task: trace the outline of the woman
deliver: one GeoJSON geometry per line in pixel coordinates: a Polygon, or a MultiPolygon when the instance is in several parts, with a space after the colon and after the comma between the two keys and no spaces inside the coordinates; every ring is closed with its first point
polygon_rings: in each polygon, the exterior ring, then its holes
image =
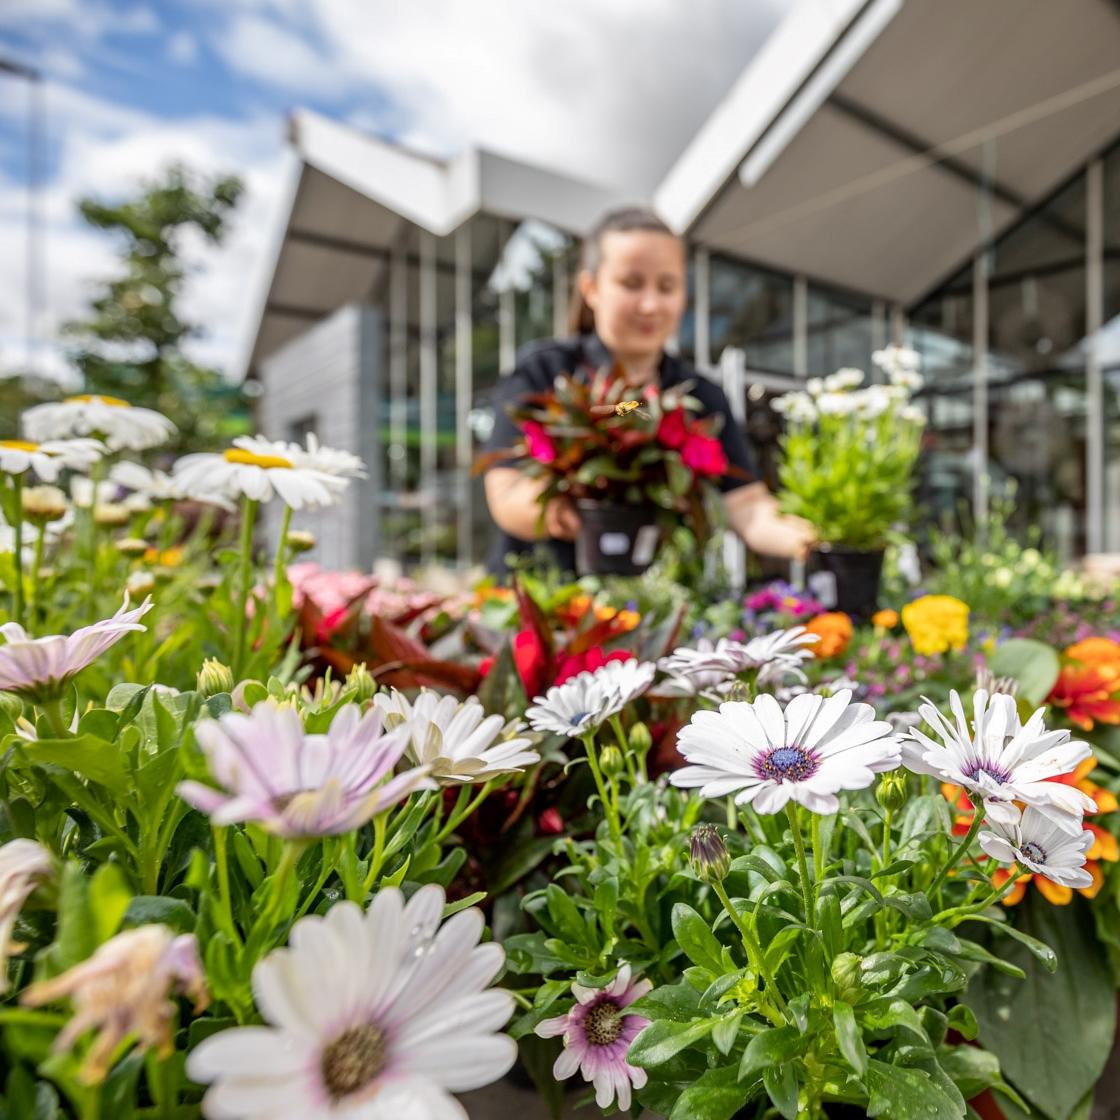
{"type": "MultiPolygon", "coordinates": [[[[557,374],[619,362],[636,398],[650,381],[666,388],[687,379],[695,382],[691,394],[701,402],[700,416],[722,415],[720,438],[729,464],[740,470],[719,480],[728,522],[752,550],[775,557],[804,558],[815,537],[809,522],[779,514],[775,499],[757,476],[752,457],[722,390],[663,349],[676,333],[686,305],[686,254],[683,242],[652,212],[629,208],[606,215],[585,241],[572,318],[573,337],[534,343],[520,352],[515,370],[498,386],[495,425],[489,444],[491,450],[513,447],[521,437],[506,408],[531,394],[548,390],[557,374]]],[[[490,558],[493,569],[503,572],[507,554],[530,551],[543,538],[560,569],[574,570],[574,541],[580,530],[580,516],[568,498],[550,500],[539,532],[541,481],[525,477],[516,467],[499,463],[488,470],[484,479],[488,507],[501,533],[490,558]]]]}

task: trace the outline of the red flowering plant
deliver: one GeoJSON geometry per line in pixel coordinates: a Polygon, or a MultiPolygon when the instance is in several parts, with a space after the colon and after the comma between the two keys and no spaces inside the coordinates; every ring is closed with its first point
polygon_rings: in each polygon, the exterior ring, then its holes
{"type": "Polygon", "coordinates": [[[689,395],[690,381],[663,390],[647,385],[636,400],[618,365],[585,375],[560,374],[549,391],[531,395],[509,410],[523,437],[514,447],[489,453],[478,460],[477,470],[512,459],[526,475],[546,482],[540,500],[542,524],[544,507],[554,498],[589,499],[620,505],[650,505],[663,512],[666,522],[682,519],[698,540],[704,542],[711,533],[705,498],[720,475],[743,473],[729,464],[718,436],[721,417],[697,417],[700,402],[689,395]]]}

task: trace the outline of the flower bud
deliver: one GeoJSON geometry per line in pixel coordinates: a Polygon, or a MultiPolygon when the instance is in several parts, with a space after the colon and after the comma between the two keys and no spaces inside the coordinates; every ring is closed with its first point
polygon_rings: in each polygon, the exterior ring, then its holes
{"type": "Polygon", "coordinates": [[[625,767],[625,761],[621,752],[617,746],[609,745],[602,750],[600,758],[600,767],[603,773],[609,776],[613,776],[622,772],[625,767]]]}
{"type": "Polygon", "coordinates": [[[231,668],[215,658],[208,658],[204,662],[197,675],[197,689],[202,695],[207,697],[223,693],[232,693],[235,684],[231,668]]]}
{"type": "Polygon", "coordinates": [[[23,488],[21,495],[22,511],[26,520],[40,525],[59,520],[65,516],[67,509],[66,495],[57,487],[46,485],[23,488]]]}
{"type": "Polygon", "coordinates": [[[309,551],[315,547],[317,542],[313,533],[305,530],[290,530],[286,536],[286,544],[289,551],[293,554],[297,554],[309,551]]]}
{"type": "Polygon", "coordinates": [[[22,714],[23,706],[22,702],[15,694],[8,692],[0,691],[0,712],[6,713],[14,720],[18,718],[22,714]]]}
{"type": "Polygon", "coordinates": [[[839,997],[849,1003],[857,1002],[862,991],[862,962],[859,956],[850,952],[842,952],[835,957],[831,966],[831,975],[837,987],[839,997]]]}
{"type": "Polygon", "coordinates": [[[754,691],[750,685],[741,680],[734,680],[728,690],[726,697],[727,701],[744,702],[751,702],[754,698],[754,691]]]}
{"type": "Polygon", "coordinates": [[[628,743],[631,750],[639,757],[644,757],[652,747],[652,735],[646,723],[638,721],[630,729],[628,735],[628,743]]]}
{"type": "Polygon", "coordinates": [[[693,870],[699,879],[704,882],[722,881],[730,870],[730,857],[725,841],[717,828],[709,824],[701,824],[693,830],[690,846],[690,858],[693,870]]]}
{"type": "Polygon", "coordinates": [[[94,520],[97,525],[103,527],[120,527],[128,524],[131,515],[126,507],[117,503],[98,503],[94,511],[94,520]]]}
{"type": "Polygon", "coordinates": [[[140,538],[128,537],[115,542],[115,548],[122,554],[128,556],[143,556],[149,547],[146,541],[140,538]]]}
{"type": "Polygon", "coordinates": [[[895,812],[902,808],[908,798],[908,786],[906,772],[900,769],[883,774],[876,788],[876,798],[881,807],[888,812],[895,812]]]}
{"type": "Polygon", "coordinates": [[[155,586],[155,580],[151,573],[146,571],[136,571],[129,574],[126,580],[126,588],[130,595],[137,598],[141,598],[151,592],[155,586]]]}
{"type": "Polygon", "coordinates": [[[352,699],[358,703],[364,703],[370,700],[377,691],[377,685],[364,662],[359,662],[353,666],[344,681],[343,690],[352,694],[352,699]]]}

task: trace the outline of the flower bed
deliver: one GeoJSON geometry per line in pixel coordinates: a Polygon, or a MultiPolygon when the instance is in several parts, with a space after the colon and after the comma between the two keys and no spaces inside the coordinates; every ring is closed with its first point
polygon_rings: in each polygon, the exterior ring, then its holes
{"type": "Polygon", "coordinates": [[[863,627],[786,586],[708,607],[659,580],[561,585],[523,575],[510,590],[484,586],[453,596],[291,565],[290,509],[334,502],[361,465],[326,448],[243,440],[221,456],[189,456],[168,475],[142,474],[113,459],[153,447],[167,426],[119,402],[81,400],[24,422],[36,439],[0,447],[0,500],[10,531],[0,545],[4,621],[0,629],[0,947],[3,959],[1,1107],[9,1116],[158,1117],[466,1116],[455,1096],[495,1083],[518,1062],[551,1108],[571,1084],[601,1112],[640,1107],[669,1118],[968,1115],[1068,1116],[1088,1100],[1113,1040],[1117,958],[1116,729],[1120,724],[1120,658],[1114,605],[1040,605],[1016,635],[977,615],[948,587],[902,596],[863,627]],[[260,501],[290,511],[265,556],[251,535],[260,501]],[[28,492],[72,471],[87,502],[28,492]],[[1043,1055],[1023,1022],[1049,1025],[1043,1055]]]}

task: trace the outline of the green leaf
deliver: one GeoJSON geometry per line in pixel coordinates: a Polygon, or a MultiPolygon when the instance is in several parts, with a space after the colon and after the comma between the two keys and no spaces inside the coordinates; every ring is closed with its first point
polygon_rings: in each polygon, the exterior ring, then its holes
{"type": "Polygon", "coordinates": [[[958,1003],[951,1008],[948,1013],[948,1021],[949,1027],[956,1031],[967,1041],[973,1041],[977,1036],[979,1029],[975,1015],[967,1005],[958,1003]]]}
{"type": "Polygon", "coordinates": [[[128,909],[132,894],[120,866],[114,863],[104,863],[94,874],[89,885],[89,896],[90,914],[94,923],[94,935],[98,945],[106,941],[116,933],[128,909]]]}
{"type": "Polygon", "coordinates": [[[155,923],[167,925],[179,933],[189,933],[195,929],[196,915],[190,905],[181,899],[165,896],[139,895],[131,899],[124,917],[124,923],[129,926],[136,926],[155,923]]]}
{"type": "Polygon", "coordinates": [[[866,1073],[868,1059],[861,1032],[856,1020],[854,1011],[850,1004],[838,1000],[833,1006],[833,1017],[836,1039],[842,1055],[861,1078],[866,1073]]]}
{"type": "Polygon", "coordinates": [[[78,735],[63,739],[41,739],[23,744],[21,748],[26,758],[32,763],[57,765],[104,787],[123,799],[131,792],[131,782],[122,764],[120,750],[116,744],[92,735],[78,735]]]}
{"type": "Polygon", "coordinates": [[[684,903],[676,903],[672,911],[672,926],[675,939],[686,956],[696,965],[707,968],[718,974],[724,971],[722,946],[705,921],[693,908],[684,903]]]}
{"type": "Polygon", "coordinates": [[[989,660],[989,667],[995,676],[1010,676],[1019,683],[1019,695],[1034,706],[1041,705],[1053,688],[1060,673],[1060,659],[1058,653],[1049,645],[1033,639],[1013,638],[999,644],[989,660]]]}
{"type": "Polygon", "coordinates": [[[869,1094],[868,1117],[883,1117],[887,1120],[899,1120],[920,1117],[924,1120],[961,1120],[963,1113],[955,1102],[926,1074],[916,1069],[894,1066],[875,1060],[871,1060],[864,1080],[869,1094]]]}
{"type": "Polygon", "coordinates": [[[628,1055],[628,1060],[631,1064],[647,1069],[651,1069],[664,1062],[682,1050],[708,1035],[715,1025],[715,1019],[700,1019],[687,1024],[664,1019],[652,1023],[639,1034],[631,1046],[628,1055]]]}
{"type": "Polygon", "coordinates": [[[738,1075],[740,1081],[755,1076],[768,1067],[772,1067],[789,1060],[803,1052],[806,1046],[806,1040],[795,1026],[784,1026],[767,1029],[753,1037],[747,1047],[740,1063],[738,1075]]]}
{"type": "Polygon", "coordinates": [[[1066,1120],[1099,1078],[1109,1055],[1116,1026],[1116,996],[1104,948],[1095,936],[1091,908],[1077,897],[1069,906],[1053,906],[1034,891],[1016,910],[1015,920],[1020,932],[1054,946],[1062,966],[1051,974],[1027,944],[1000,944],[999,955],[1022,968],[1027,978],[1019,984],[989,970],[980,971],[970,985],[969,1000],[980,1026],[980,1040],[999,1057],[1004,1076],[1041,1112],[1054,1120],[1066,1120]],[[1030,1032],[1031,1045],[1024,1045],[1024,1031],[1030,1032]]]}
{"type": "Polygon", "coordinates": [[[686,982],[681,981],[672,985],[662,985],[652,990],[629,1006],[628,1011],[655,1020],[670,1020],[678,1022],[689,1022],[696,1017],[700,1002],[700,994],[686,982]]]}
{"type": "Polygon", "coordinates": [[[717,1022],[712,1031],[713,1042],[722,1055],[727,1055],[733,1047],[738,1035],[740,1024],[744,1014],[743,1009],[737,1009],[717,1022]]]}
{"type": "Polygon", "coordinates": [[[796,1120],[798,1113],[798,1103],[799,1087],[796,1072],[792,1065],[786,1064],[767,1068],[763,1073],[763,1082],[772,1103],[785,1120],[796,1120]]]}
{"type": "Polygon", "coordinates": [[[707,1070],[680,1094],[668,1120],[730,1120],[746,1101],[747,1097],[744,1087],[739,1084],[734,1066],[725,1066],[707,1070]]]}
{"type": "Polygon", "coordinates": [[[972,919],[989,923],[993,928],[1017,941],[1029,950],[1048,972],[1054,973],[1058,967],[1058,957],[1054,950],[1044,942],[1030,935],[1019,929],[1009,921],[1001,921],[988,918],[982,915],[975,915],[972,919]]]}

